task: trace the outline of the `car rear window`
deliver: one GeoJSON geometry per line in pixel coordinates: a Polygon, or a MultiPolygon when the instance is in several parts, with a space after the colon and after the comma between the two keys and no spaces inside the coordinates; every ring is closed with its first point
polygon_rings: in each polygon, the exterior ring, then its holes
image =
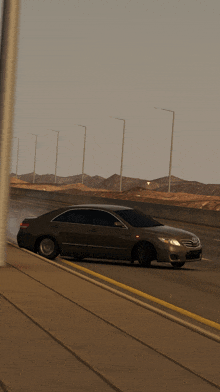
{"type": "Polygon", "coordinates": [[[80,210],[69,210],[60,215],[54,219],[52,220],[55,221],[56,221],[68,223],[73,223],[88,224],[92,224],[92,219],[90,215],[88,210],[82,210],[78,209],[80,210]]]}
{"type": "Polygon", "coordinates": [[[145,214],[141,211],[138,211],[133,209],[129,209],[127,210],[119,210],[118,209],[117,214],[133,227],[147,227],[162,226],[164,225],[160,223],[154,219],[150,216],[145,214]]]}

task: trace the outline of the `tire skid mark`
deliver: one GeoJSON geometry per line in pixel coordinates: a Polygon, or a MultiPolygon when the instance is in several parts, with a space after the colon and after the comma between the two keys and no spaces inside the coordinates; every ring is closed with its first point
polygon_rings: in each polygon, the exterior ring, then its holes
{"type": "Polygon", "coordinates": [[[3,391],[4,392],[11,392],[11,391],[1,379],[0,382],[0,386],[3,391]]]}

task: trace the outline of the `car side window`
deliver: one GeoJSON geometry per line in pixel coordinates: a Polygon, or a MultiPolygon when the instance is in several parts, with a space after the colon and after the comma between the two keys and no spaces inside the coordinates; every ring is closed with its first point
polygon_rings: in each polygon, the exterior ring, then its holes
{"type": "Polygon", "coordinates": [[[79,210],[71,210],[67,211],[54,219],[54,221],[64,222],[69,223],[90,224],[93,224],[92,218],[90,212],[87,210],[81,210],[77,209],[79,210]]]}
{"type": "Polygon", "coordinates": [[[119,220],[108,212],[97,210],[82,210],[78,209],[76,210],[70,210],[65,212],[59,216],[54,219],[54,221],[64,222],[69,223],[73,223],[86,224],[104,226],[116,227],[113,222],[119,222],[119,220]]]}
{"type": "Polygon", "coordinates": [[[118,219],[109,213],[104,211],[96,210],[91,210],[91,214],[93,222],[93,225],[116,227],[117,226],[114,226],[114,222],[119,222],[118,219]]]}

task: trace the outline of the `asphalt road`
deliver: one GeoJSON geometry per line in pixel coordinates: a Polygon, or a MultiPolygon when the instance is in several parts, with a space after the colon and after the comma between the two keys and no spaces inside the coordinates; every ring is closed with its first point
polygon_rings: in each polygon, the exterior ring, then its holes
{"type": "MultiPolygon", "coordinates": [[[[126,262],[116,261],[88,259],[78,262],[72,259],[74,269],[74,263],[79,265],[146,293],[177,306],[210,320],[220,323],[220,308],[219,304],[220,294],[220,252],[219,248],[220,234],[220,229],[180,222],[161,219],[157,218],[161,223],[184,229],[193,233],[199,237],[202,243],[203,249],[203,261],[187,263],[181,270],[174,270],[169,263],[161,263],[153,262],[150,269],[142,268],[138,263],[132,264],[126,262]]],[[[19,228],[19,224],[26,216],[36,216],[59,207],[56,202],[50,203],[45,201],[12,199],[10,202],[10,207],[8,233],[8,240],[16,243],[16,235],[19,228]]],[[[56,261],[65,265],[65,260],[58,257],[56,261]]]]}

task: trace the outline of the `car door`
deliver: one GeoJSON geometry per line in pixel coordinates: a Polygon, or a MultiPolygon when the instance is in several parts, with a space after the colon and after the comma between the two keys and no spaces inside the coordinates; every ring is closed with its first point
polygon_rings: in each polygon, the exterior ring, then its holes
{"type": "Polygon", "coordinates": [[[128,227],[124,225],[121,227],[115,225],[115,221],[120,224],[120,222],[117,217],[110,213],[109,212],[97,209],[98,210],[92,209],[94,210],[90,210],[90,222],[92,219],[93,225],[89,229],[90,232],[87,241],[88,246],[91,250],[92,257],[102,258],[117,259],[129,259],[131,254],[131,250],[133,245],[131,239],[131,235],[130,231],[128,227]]]}
{"type": "Polygon", "coordinates": [[[61,249],[61,255],[70,255],[79,254],[85,256],[87,256],[89,252],[88,244],[91,240],[89,238],[92,226],[92,221],[89,216],[88,211],[83,209],[73,209],[61,214],[55,218],[51,222],[51,228],[59,242],[61,249]]]}

